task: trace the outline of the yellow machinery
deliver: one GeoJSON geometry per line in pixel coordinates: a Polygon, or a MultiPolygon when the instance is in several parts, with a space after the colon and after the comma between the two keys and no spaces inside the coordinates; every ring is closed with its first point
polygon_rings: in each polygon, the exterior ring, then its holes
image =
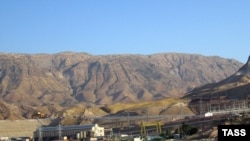
{"type": "Polygon", "coordinates": [[[147,135],[146,131],[146,127],[151,126],[155,126],[156,127],[156,131],[159,135],[160,134],[162,133],[161,129],[161,125],[163,125],[159,122],[141,122],[141,135],[147,135]]]}

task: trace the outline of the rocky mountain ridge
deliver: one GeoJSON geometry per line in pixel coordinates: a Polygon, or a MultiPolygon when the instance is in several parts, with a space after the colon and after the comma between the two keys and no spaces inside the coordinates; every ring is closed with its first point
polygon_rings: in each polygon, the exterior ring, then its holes
{"type": "Polygon", "coordinates": [[[250,55],[247,61],[247,62],[234,73],[228,77],[218,82],[214,83],[207,84],[203,86],[199,87],[196,88],[189,92],[185,97],[192,98],[194,97],[199,98],[197,97],[204,98],[209,98],[209,99],[213,98],[217,98],[218,99],[220,97],[224,99],[230,100],[231,99],[237,100],[242,99],[246,99],[250,98],[250,55]]]}
{"type": "Polygon", "coordinates": [[[103,105],[118,102],[129,102],[153,100],[169,97],[180,97],[194,88],[205,84],[217,82],[231,75],[243,65],[243,64],[235,60],[222,58],[215,56],[205,56],[194,54],[184,54],[176,53],[145,55],[118,55],[96,56],[84,53],[65,52],[56,54],[38,54],[34,55],[26,54],[0,54],[0,102],[3,106],[0,108],[0,112],[2,119],[10,117],[11,113],[8,105],[14,106],[11,110],[23,117],[31,117],[31,111],[42,109],[48,113],[62,109],[60,108],[80,103],[84,105],[103,105]]]}

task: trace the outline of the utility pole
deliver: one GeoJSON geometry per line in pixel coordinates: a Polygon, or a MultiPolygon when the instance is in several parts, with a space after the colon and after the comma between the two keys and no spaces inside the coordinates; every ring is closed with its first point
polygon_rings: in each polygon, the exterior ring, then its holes
{"type": "Polygon", "coordinates": [[[211,112],[212,111],[211,106],[211,100],[209,103],[209,112],[211,112]]]}
{"type": "Polygon", "coordinates": [[[42,127],[39,127],[39,141],[43,141],[42,132],[42,127]]]}
{"type": "Polygon", "coordinates": [[[147,123],[149,119],[148,115],[149,116],[148,114],[148,110],[146,110],[147,116],[147,123]]]}
{"type": "Polygon", "coordinates": [[[235,101],[233,99],[233,110],[235,110],[235,101]]]}
{"type": "Polygon", "coordinates": [[[202,98],[200,98],[200,103],[199,101],[200,105],[200,108],[199,106],[200,109],[199,108],[200,111],[200,115],[202,115],[202,98]]]}
{"type": "Polygon", "coordinates": [[[217,104],[219,104],[218,108],[219,106],[219,112],[221,110],[220,105],[220,103],[217,104]]]}
{"type": "Polygon", "coordinates": [[[59,123],[58,128],[58,140],[61,140],[62,135],[61,126],[59,123]]]}
{"type": "Polygon", "coordinates": [[[127,111],[126,110],[127,114],[127,119],[128,127],[130,127],[130,123],[129,116],[129,112],[127,111]]]}
{"type": "Polygon", "coordinates": [[[244,99],[244,106],[243,106],[245,110],[246,108],[246,99],[244,99]]]}

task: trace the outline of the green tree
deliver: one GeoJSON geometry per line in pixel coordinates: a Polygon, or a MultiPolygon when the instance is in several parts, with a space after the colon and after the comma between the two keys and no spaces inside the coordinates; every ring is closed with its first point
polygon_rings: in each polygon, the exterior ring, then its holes
{"type": "Polygon", "coordinates": [[[182,123],[181,129],[181,133],[182,137],[184,137],[188,135],[192,135],[196,133],[197,133],[198,129],[197,128],[190,125],[190,124],[183,122],[185,123],[182,123]]]}
{"type": "Polygon", "coordinates": [[[171,130],[167,128],[166,127],[165,134],[165,135],[168,140],[171,136],[171,130]]]}

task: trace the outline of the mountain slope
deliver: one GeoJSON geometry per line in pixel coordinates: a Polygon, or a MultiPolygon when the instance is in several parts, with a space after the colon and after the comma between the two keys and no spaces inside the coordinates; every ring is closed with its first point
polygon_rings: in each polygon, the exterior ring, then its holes
{"type": "MultiPolygon", "coordinates": [[[[6,104],[10,104],[16,106],[20,110],[15,110],[24,117],[32,114],[27,112],[33,110],[27,110],[29,106],[35,111],[41,108],[48,112],[55,111],[61,108],[81,102],[87,104],[108,104],[116,102],[127,102],[160,99],[166,97],[179,97],[195,87],[208,83],[217,82],[231,75],[243,65],[235,60],[222,58],[214,56],[209,57],[192,54],[179,54],[175,53],[147,55],[118,55],[96,56],[84,53],[79,53],[65,52],[56,54],[39,54],[35,55],[23,54],[0,54],[0,100],[4,100],[6,104]]],[[[7,115],[2,118],[8,118],[7,115]]]]}
{"type": "Polygon", "coordinates": [[[199,87],[189,92],[185,97],[192,98],[202,97],[203,98],[209,98],[222,97],[226,99],[244,99],[248,97],[250,97],[250,55],[246,63],[233,74],[230,76],[216,83],[207,84],[201,87],[199,87]]]}

